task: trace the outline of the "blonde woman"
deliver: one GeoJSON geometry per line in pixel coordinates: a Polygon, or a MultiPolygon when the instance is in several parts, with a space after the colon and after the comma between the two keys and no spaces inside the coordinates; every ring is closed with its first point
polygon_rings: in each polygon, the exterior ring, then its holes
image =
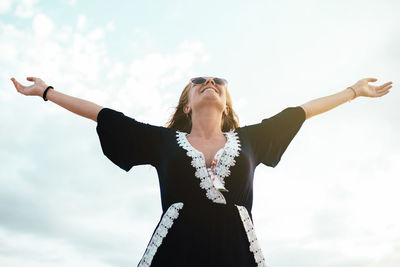
{"type": "Polygon", "coordinates": [[[284,152],[306,119],[330,110],[339,105],[358,97],[380,97],[388,93],[393,83],[388,82],[379,86],[370,85],[369,82],[376,82],[376,78],[368,78],[360,80],[353,85],[335,94],[313,100],[299,106],[289,107],[257,124],[240,127],[227,88],[227,80],[215,77],[200,77],[192,78],[183,91],[175,111],[166,127],[156,126],[136,121],[118,111],[100,106],[91,102],[64,94],[48,86],[41,78],[27,77],[34,85],[24,86],[12,78],[15,87],[21,94],[39,96],[51,101],[77,114],[97,122],[96,128],[103,152],[110,160],[127,172],[135,165],[150,164],[156,168],[158,173],[163,212],[138,266],[266,266],[265,259],[257,240],[252,221],[253,179],[255,168],[261,163],[271,167],[277,166],[284,152]]]}

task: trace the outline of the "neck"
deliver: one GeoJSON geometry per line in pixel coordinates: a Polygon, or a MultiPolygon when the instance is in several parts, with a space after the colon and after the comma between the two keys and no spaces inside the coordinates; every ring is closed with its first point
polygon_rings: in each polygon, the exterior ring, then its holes
{"type": "Polygon", "coordinates": [[[193,137],[198,137],[202,138],[207,139],[223,134],[221,128],[222,116],[221,112],[214,108],[206,107],[200,109],[195,112],[192,112],[192,128],[190,134],[193,137]]]}

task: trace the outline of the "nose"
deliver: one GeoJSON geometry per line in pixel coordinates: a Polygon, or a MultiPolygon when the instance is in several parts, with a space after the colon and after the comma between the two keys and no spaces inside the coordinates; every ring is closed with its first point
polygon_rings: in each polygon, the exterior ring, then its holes
{"type": "Polygon", "coordinates": [[[216,85],[214,79],[215,78],[210,77],[209,79],[208,77],[205,83],[205,85],[209,84],[210,83],[214,85],[215,86],[216,85]]]}

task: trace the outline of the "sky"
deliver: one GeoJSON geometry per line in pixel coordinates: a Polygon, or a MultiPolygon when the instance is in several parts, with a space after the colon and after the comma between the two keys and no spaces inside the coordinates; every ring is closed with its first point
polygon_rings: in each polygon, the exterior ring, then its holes
{"type": "Polygon", "coordinates": [[[375,77],[379,80],[372,84],[394,83],[390,93],[380,98],[361,97],[306,120],[275,168],[259,165],[255,173],[253,216],[255,229],[268,266],[273,267],[340,267],[400,266],[399,164],[400,157],[399,88],[400,60],[400,1],[311,1],[95,1],[61,0],[57,1],[1,0],[0,5],[0,119],[0,266],[15,267],[70,266],[117,267],[137,266],[162,213],[156,170],[150,166],[136,166],[127,173],[107,159],[102,152],[96,130],[96,122],[74,114],[52,102],[36,96],[25,96],[17,92],[10,81],[11,76],[28,86],[27,76],[39,77],[60,92],[112,108],[140,121],[164,126],[178,100],[181,92],[192,76],[219,76],[228,80],[234,108],[242,126],[260,122],[288,107],[298,106],[311,100],[340,92],[363,78],[375,77]]]}

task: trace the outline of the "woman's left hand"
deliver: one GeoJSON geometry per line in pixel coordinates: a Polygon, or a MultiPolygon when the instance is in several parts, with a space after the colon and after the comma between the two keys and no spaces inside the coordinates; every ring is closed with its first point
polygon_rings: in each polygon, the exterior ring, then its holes
{"type": "Polygon", "coordinates": [[[357,98],[358,96],[373,97],[380,97],[390,92],[389,88],[392,88],[392,81],[383,84],[379,86],[371,85],[368,84],[368,82],[375,82],[379,79],[375,78],[364,78],[355,83],[352,87],[356,90],[357,94],[357,98]]]}

